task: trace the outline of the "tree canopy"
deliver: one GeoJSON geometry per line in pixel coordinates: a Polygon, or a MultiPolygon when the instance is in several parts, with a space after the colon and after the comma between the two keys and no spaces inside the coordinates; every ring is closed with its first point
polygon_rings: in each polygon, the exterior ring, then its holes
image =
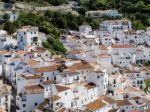
{"type": "Polygon", "coordinates": [[[150,26],[150,0],[76,0],[79,2],[80,8],[79,12],[83,14],[83,16],[85,12],[89,10],[100,10],[115,9],[119,11],[121,13],[127,18],[131,19],[133,23],[133,28],[138,29],[143,29],[148,26],[150,26]]]}
{"type": "Polygon", "coordinates": [[[46,2],[47,3],[54,5],[59,5],[68,3],[68,0],[1,0],[4,2],[9,2],[14,3],[18,1],[29,2],[35,2],[42,3],[42,4],[46,2]]]}
{"type": "Polygon", "coordinates": [[[47,11],[44,13],[32,14],[34,13],[24,12],[25,11],[21,12],[19,17],[16,21],[12,22],[6,21],[8,22],[4,23],[3,29],[7,31],[7,32],[11,34],[15,32],[17,29],[27,25],[38,26],[40,31],[45,33],[50,36],[49,37],[46,42],[43,43],[43,46],[50,50],[55,51],[61,53],[66,53],[66,50],[61,42],[59,42],[60,32],[61,29],[66,29],[77,30],[79,26],[83,24],[83,23],[87,23],[93,27],[91,28],[93,28],[97,29],[99,26],[99,21],[90,19],[91,18],[87,18],[81,15],[77,16],[72,14],[73,13],[66,13],[58,11],[47,11]]]}

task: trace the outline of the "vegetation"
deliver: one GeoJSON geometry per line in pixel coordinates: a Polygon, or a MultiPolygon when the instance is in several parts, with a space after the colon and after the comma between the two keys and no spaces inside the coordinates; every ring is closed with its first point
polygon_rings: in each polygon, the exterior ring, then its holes
{"type": "Polygon", "coordinates": [[[63,53],[67,53],[65,52],[67,51],[63,45],[59,40],[59,39],[55,37],[56,38],[52,37],[48,37],[46,42],[43,42],[43,46],[48,49],[50,49],[53,54],[56,50],[57,52],[55,53],[61,53],[59,52],[63,53]]]}
{"type": "Polygon", "coordinates": [[[53,52],[54,51],[56,51],[58,53],[66,53],[66,50],[62,44],[62,43],[59,42],[60,33],[60,29],[67,29],[76,30],[79,28],[77,27],[81,25],[84,23],[88,23],[94,28],[98,28],[99,26],[99,21],[90,19],[85,17],[81,15],[77,16],[70,13],[66,13],[55,11],[48,11],[43,14],[39,13],[40,14],[36,14],[25,12],[21,12],[20,16],[19,17],[16,21],[12,22],[7,21],[6,23],[2,24],[4,30],[11,34],[15,32],[17,29],[22,27],[23,26],[27,25],[38,26],[40,31],[45,33],[50,36],[49,37],[46,42],[43,43],[43,46],[53,52]]]}
{"type": "Polygon", "coordinates": [[[8,21],[8,22],[5,23],[3,28],[9,32],[7,33],[14,33],[17,29],[18,28],[23,27],[21,26],[27,25],[38,26],[40,30],[41,31],[45,33],[50,35],[52,34],[59,37],[60,33],[58,29],[66,29],[77,30],[79,26],[85,23],[87,23],[92,26],[93,29],[97,29],[99,26],[99,21],[97,20],[93,20],[89,18],[87,18],[81,15],[77,16],[70,13],[71,12],[65,13],[57,11],[48,11],[43,14],[36,14],[25,12],[21,12],[20,16],[19,17],[16,21],[12,23],[8,21]]]}
{"type": "MultiPolygon", "coordinates": [[[[150,26],[150,0],[73,0],[78,2],[79,3],[79,7],[78,12],[82,15],[77,16],[72,14],[73,13],[66,13],[58,11],[47,11],[44,13],[34,14],[32,13],[22,12],[20,16],[15,22],[11,23],[12,22],[7,22],[1,25],[4,29],[8,31],[8,33],[13,33],[19,28],[25,25],[29,25],[38,26],[40,31],[41,31],[51,36],[48,38],[46,43],[42,44],[47,48],[51,50],[55,50],[62,53],[65,53],[66,51],[61,44],[58,39],[60,35],[60,29],[64,30],[65,29],[77,30],[80,25],[84,23],[88,23],[94,29],[98,29],[100,21],[107,19],[119,19],[117,18],[105,17],[100,20],[96,20],[96,19],[93,20],[84,16],[85,12],[85,11],[92,10],[99,10],[112,9],[116,9],[126,17],[132,20],[133,28],[136,29],[145,29],[145,27],[150,26]],[[56,42],[59,45],[55,45],[56,42]]],[[[4,0],[2,1],[9,2],[23,1],[30,2],[37,2],[42,3],[44,2],[55,5],[60,5],[68,2],[68,0],[18,0],[4,0]]]]}
{"type": "Polygon", "coordinates": [[[59,5],[68,3],[68,0],[43,0],[45,1],[41,0],[1,0],[4,2],[9,2],[14,3],[18,1],[29,2],[37,2],[43,4],[44,3],[48,3],[54,5],[59,5]]]}
{"type": "Polygon", "coordinates": [[[150,85],[150,80],[149,80],[145,82],[146,88],[145,86],[144,92],[147,93],[145,94],[150,93],[150,89],[149,91],[150,85]]]}
{"type": "Polygon", "coordinates": [[[133,28],[138,29],[143,29],[147,26],[150,26],[150,0],[75,0],[79,2],[80,8],[79,12],[84,15],[85,11],[92,10],[101,10],[112,9],[116,9],[120,11],[118,12],[120,12],[127,18],[131,19],[133,23],[133,28]]]}
{"type": "Polygon", "coordinates": [[[150,66],[150,61],[148,61],[144,63],[144,66],[150,66]]]}

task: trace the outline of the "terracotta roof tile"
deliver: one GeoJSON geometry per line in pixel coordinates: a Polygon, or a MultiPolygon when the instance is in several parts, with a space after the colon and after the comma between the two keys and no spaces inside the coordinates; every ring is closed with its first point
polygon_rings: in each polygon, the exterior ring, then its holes
{"type": "Polygon", "coordinates": [[[11,54],[11,52],[3,50],[4,51],[0,51],[0,55],[4,55],[9,54],[7,55],[11,54]]]}
{"type": "Polygon", "coordinates": [[[35,65],[39,64],[39,61],[38,61],[31,59],[30,59],[27,64],[33,66],[31,65],[35,65]]]}
{"type": "Polygon", "coordinates": [[[100,100],[98,99],[86,105],[86,108],[90,110],[95,111],[105,106],[105,105],[107,105],[100,100]]]}
{"type": "Polygon", "coordinates": [[[141,99],[141,97],[137,96],[133,97],[130,99],[136,100],[141,99]]]}
{"type": "Polygon", "coordinates": [[[67,53],[69,54],[81,54],[83,52],[80,50],[72,50],[67,53]]]}
{"type": "Polygon", "coordinates": [[[59,85],[57,85],[55,86],[58,92],[62,92],[67,90],[71,88],[59,85]]]}
{"type": "Polygon", "coordinates": [[[106,97],[102,99],[107,103],[111,104],[115,103],[115,100],[109,97],[106,97]]]}
{"type": "Polygon", "coordinates": [[[132,105],[128,100],[116,100],[116,102],[117,106],[121,106],[132,105]]]}
{"type": "Polygon", "coordinates": [[[56,111],[57,112],[66,112],[66,109],[64,108],[62,108],[56,111]]]}
{"type": "Polygon", "coordinates": [[[83,86],[86,87],[88,90],[91,89],[95,88],[97,86],[93,83],[89,83],[83,86]]]}
{"type": "Polygon", "coordinates": [[[150,109],[147,109],[143,112],[150,112],[150,109]]]}
{"type": "Polygon", "coordinates": [[[76,63],[71,66],[68,67],[68,69],[72,70],[72,71],[86,69],[93,69],[93,68],[90,64],[85,62],[80,62],[82,63],[76,63]]]}
{"type": "Polygon", "coordinates": [[[39,79],[43,79],[45,77],[38,75],[25,75],[23,76],[26,80],[39,79]]]}
{"type": "Polygon", "coordinates": [[[135,48],[135,46],[130,44],[123,44],[121,45],[113,45],[110,47],[115,48],[135,48]]]}
{"type": "Polygon", "coordinates": [[[16,52],[15,51],[15,55],[20,56],[22,56],[26,54],[26,51],[21,50],[16,52]]]}
{"type": "Polygon", "coordinates": [[[25,91],[25,94],[33,94],[44,93],[44,88],[42,86],[38,85],[29,85],[31,86],[26,86],[24,87],[25,91]]]}
{"type": "Polygon", "coordinates": [[[60,99],[62,97],[56,96],[58,95],[53,95],[51,99],[51,97],[48,97],[49,100],[53,99],[51,100],[56,101],[60,99]]]}
{"type": "Polygon", "coordinates": [[[41,82],[45,85],[48,85],[53,84],[53,80],[48,80],[41,82]]]}
{"type": "Polygon", "coordinates": [[[45,48],[41,47],[37,47],[36,50],[36,52],[41,53],[45,52],[47,50],[45,48]]]}
{"type": "Polygon", "coordinates": [[[58,67],[56,66],[58,65],[54,65],[52,66],[40,67],[36,68],[32,68],[34,71],[35,72],[37,73],[48,72],[56,71],[58,67]]]}
{"type": "Polygon", "coordinates": [[[112,57],[110,55],[106,54],[101,54],[97,57],[102,58],[107,58],[112,57]]]}
{"type": "Polygon", "coordinates": [[[104,45],[100,45],[99,48],[101,50],[107,50],[107,49],[104,45]]]}

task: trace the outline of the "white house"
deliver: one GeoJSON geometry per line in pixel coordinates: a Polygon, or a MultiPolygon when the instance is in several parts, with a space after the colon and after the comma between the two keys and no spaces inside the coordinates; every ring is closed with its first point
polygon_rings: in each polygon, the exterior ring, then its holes
{"type": "Polygon", "coordinates": [[[59,76],[59,73],[57,65],[51,65],[49,66],[39,66],[30,68],[30,70],[29,70],[31,73],[40,75],[44,77],[46,81],[47,80],[55,79],[58,74],[59,76]]]}
{"type": "Polygon", "coordinates": [[[143,76],[140,71],[136,70],[124,70],[124,76],[128,77],[130,82],[131,82],[131,86],[140,88],[141,89],[145,88],[144,87],[144,80],[143,76]]]}
{"type": "Polygon", "coordinates": [[[123,54],[119,54],[117,55],[112,55],[112,63],[122,67],[127,67],[129,64],[134,63],[135,63],[134,56],[135,55],[125,54],[127,55],[123,54]]]}
{"type": "Polygon", "coordinates": [[[98,64],[103,67],[105,68],[113,66],[111,64],[112,62],[111,55],[105,54],[100,54],[99,56],[98,54],[97,60],[98,64]]]}
{"type": "Polygon", "coordinates": [[[0,48],[1,50],[5,50],[15,47],[17,45],[17,41],[16,40],[11,37],[13,36],[9,36],[6,31],[2,30],[0,30],[0,48]]]}
{"type": "Polygon", "coordinates": [[[59,75],[56,76],[56,82],[63,83],[64,84],[68,84],[77,83],[78,80],[79,82],[80,78],[80,73],[78,72],[69,71],[67,72],[68,71],[64,72],[66,71],[63,72],[59,75]]]}
{"type": "Polygon", "coordinates": [[[122,14],[119,14],[117,10],[99,10],[95,11],[88,11],[84,14],[88,17],[95,18],[104,17],[102,16],[106,17],[105,16],[115,17],[122,16],[122,14]]]}
{"type": "Polygon", "coordinates": [[[99,26],[102,28],[103,28],[107,29],[110,33],[114,33],[115,31],[122,30],[127,30],[131,29],[132,25],[131,27],[131,21],[124,19],[120,20],[107,20],[103,21],[101,25],[99,26]]]}
{"type": "Polygon", "coordinates": [[[79,32],[85,34],[90,34],[92,32],[92,28],[88,25],[83,25],[79,26],[79,32]]]}
{"type": "Polygon", "coordinates": [[[18,19],[19,15],[20,14],[9,14],[9,21],[12,22],[18,19]]]}
{"type": "Polygon", "coordinates": [[[108,35],[109,36],[105,36],[102,38],[100,38],[101,44],[105,46],[111,46],[113,43],[113,38],[112,37],[108,35]]]}
{"type": "Polygon", "coordinates": [[[95,71],[95,72],[88,73],[87,76],[87,82],[91,82],[95,84],[97,87],[97,89],[98,93],[97,93],[99,96],[104,95],[106,94],[108,86],[108,74],[104,73],[106,72],[99,71],[95,71]]]}
{"type": "Polygon", "coordinates": [[[44,82],[44,77],[39,75],[36,75],[28,73],[22,73],[20,77],[16,80],[16,87],[17,93],[21,93],[19,92],[23,91],[24,87],[30,85],[35,85],[41,83],[43,80],[44,82]]]}
{"type": "Polygon", "coordinates": [[[128,100],[117,100],[116,102],[117,106],[120,110],[122,112],[128,112],[136,109],[135,108],[128,100]]]}
{"type": "Polygon", "coordinates": [[[18,47],[21,49],[25,49],[26,46],[33,45],[35,44],[36,46],[38,43],[38,31],[39,33],[38,29],[39,31],[38,27],[26,26],[23,27],[17,31],[17,37],[18,47]]]}
{"type": "Polygon", "coordinates": [[[31,85],[29,86],[25,86],[24,90],[19,94],[18,95],[16,98],[16,106],[17,104],[16,112],[24,112],[28,111],[29,112],[34,110],[32,109],[35,109],[38,105],[44,101],[44,88],[40,85],[31,85]]]}
{"type": "Polygon", "coordinates": [[[114,44],[116,45],[109,46],[108,49],[110,54],[131,54],[131,55],[135,54],[135,46],[131,44],[114,44]]]}
{"type": "Polygon", "coordinates": [[[143,50],[141,49],[136,49],[135,59],[137,64],[141,64],[145,62],[145,60],[147,60],[143,50]]]}

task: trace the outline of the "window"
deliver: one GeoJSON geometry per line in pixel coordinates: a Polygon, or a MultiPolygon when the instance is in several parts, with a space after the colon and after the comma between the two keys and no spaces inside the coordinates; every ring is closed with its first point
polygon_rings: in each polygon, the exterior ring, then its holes
{"type": "Polygon", "coordinates": [[[39,103],[35,103],[35,106],[39,105],[37,104],[39,103]]]}
{"type": "Polygon", "coordinates": [[[123,112],[125,112],[125,110],[120,111],[123,112]]]}
{"type": "Polygon", "coordinates": [[[24,41],[23,40],[23,37],[21,36],[20,42],[24,41]]]}
{"type": "Polygon", "coordinates": [[[23,107],[26,107],[26,104],[23,104],[23,107]]]}
{"type": "Polygon", "coordinates": [[[33,41],[35,42],[39,40],[38,39],[37,37],[33,37],[33,41]]]}
{"type": "Polygon", "coordinates": [[[26,96],[22,96],[22,101],[26,101],[26,96]]]}
{"type": "Polygon", "coordinates": [[[116,80],[114,78],[113,84],[116,84],[116,80]]]}
{"type": "Polygon", "coordinates": [[[65,95],[67,95],[67,92],[65,92],[65,95]]]}

